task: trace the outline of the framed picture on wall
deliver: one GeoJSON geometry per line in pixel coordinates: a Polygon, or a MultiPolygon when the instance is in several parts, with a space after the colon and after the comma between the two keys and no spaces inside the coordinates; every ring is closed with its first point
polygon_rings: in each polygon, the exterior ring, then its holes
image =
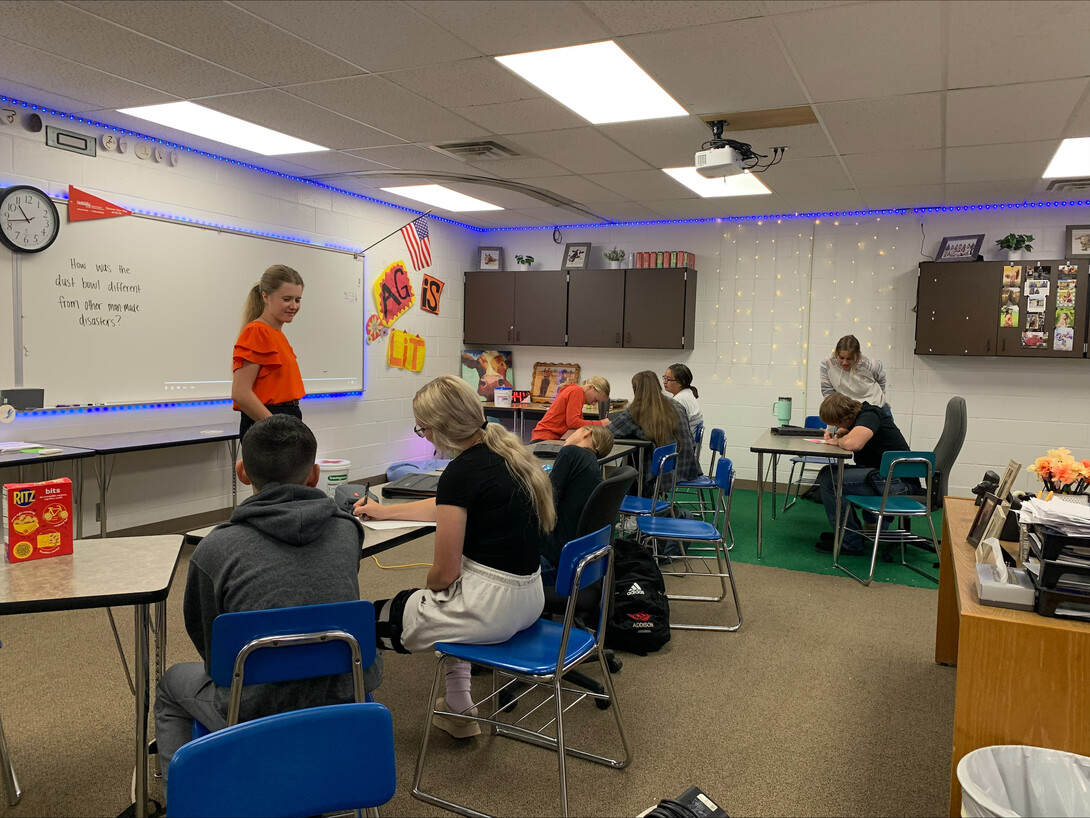
{"type": "Polygon", "coordinates": [[[1090,225],[1067,225],[1066,230],[1065,258],[1090,258],[1090,225]]]}
{"type": "Polygon", "coordinates": [[[943,237],[935,261],[976,261],[985,236],[983,233],[973,235],[943,237]]]}
{"type": "Polygon", "coordinates": [[[499,247],[478,247],[478,270],[483,271],[503,271],[504,267],[503,262],[503,248],[499,247]]]}
{"type": "Polygon", "coordinates": [[[580,270],[587,269],[591,244],[587,242],[585,243],[569,243],[565,245],[564,255],[561,270],[580,270]]]}

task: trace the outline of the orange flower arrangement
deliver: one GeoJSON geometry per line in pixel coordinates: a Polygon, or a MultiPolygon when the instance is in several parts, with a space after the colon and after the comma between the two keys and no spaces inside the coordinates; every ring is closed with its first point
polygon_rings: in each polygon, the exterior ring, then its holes
{"type": "Polygon", "coordinates": [[[1046,489],[1064,494],[1084,494],[1090,486],[1090,460],[1076,460],[1068,448],[1057,448],[1048,451],[1044,457],[1037,458],[1027,470],[1034,473],[1041,478],[1046,489]]]}

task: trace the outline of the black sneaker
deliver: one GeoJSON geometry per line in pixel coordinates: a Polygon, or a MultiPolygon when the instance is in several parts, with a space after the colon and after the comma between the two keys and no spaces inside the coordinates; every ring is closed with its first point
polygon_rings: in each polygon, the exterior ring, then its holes
{"type": "MultiPolygon", "coordinates": [[[[834,550],[834,539],[820,539],[815,545],[816,551],[827,554],[832,554],[834,550]]],[[[848,544],[841,545],[840,554],[845,555],[861,555],[867,551],[862,545],[852,546],[848,544]]]]}

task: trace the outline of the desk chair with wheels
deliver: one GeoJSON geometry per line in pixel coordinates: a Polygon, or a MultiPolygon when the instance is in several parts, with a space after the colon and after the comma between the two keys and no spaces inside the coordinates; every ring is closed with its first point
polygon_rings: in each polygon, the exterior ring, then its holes
{"type": "MultiPolygon", "coordinates": [[[[718,460],[714,481],[719,494],[716,500],[716,516],[713,523],[648,515],[636,518],[636,523],[641,539],[648,543],[658,556],[660,543],[672,541],[679,543],[680,555],[670,557],[670,566],[663,566],[662,577],[691,577],[700,576],[718,578],[721,587],[718,595],[666,594],[670,601],[701,601],[717,603],[725,599],[729,580],[737,616],[734,625],[700,625],[678,624],[671,618],[671,629],[692,630],[736,631],[742,626],[742,615],[724,532],[728,530],[734,472],[732,461],[724,457],[718,460]],[[691,548],[711,545],[715,555],[692,552],[691,548]],[[693,570],[694,563],[704,570],[693,570]],[[684,565],[683,571],[677,568],[679,562],[684,565]],[[724,512],[720,520],[720,508],[724,512]],[[710,562],[715,559],[715,568],[710,562]]],[[[669,460],[676,460],[676,453],[668,457],[663,469],[669,468],[669,460]]]]}
{"type": "MultiPolygon", "coordinates": [[[[369,600],[343,602],[221,614],[213,622],[210,675],[218,686],[231,688],[226,722],[229,726],[237,723],[244,685],[289,681],[346,673],[352,673],[355,702],[359,703],[370,700],[364,689],[363,670],[374,661],[376,651],[374,606],[369,600]]],[[[194,723],[194,738],[209,732],[198,722],[194,723]]]]}
{"type": "MultiPolygon", "coordinates": [[[[812,466],[818,469],[826,465],[836,465],[835,459],[812,455],[798,455],[791,458],[791,471],[789,475],[783,508],[784,512],[795,504],[798,500],[807,466],[812,466]],[[800,466],[797,482],[794,476],[796,466],[800,466]]],[[[818,415],[805,417],[804,427],[816,430],[823,430],[827,427],[818,415]]]]}
{"type": "Polygon", "coordinates": [[[270,818],[299,818],[327,813],[376,807],[389,801],[397,791],[392,720],[386,706],[375,703],[354,703],[310,708],[259,718],[209,734],[186,744],[174,755],[167,789],[170,818],[238,818],[261,815],[270,818]]]}
{"type": "Polygon", "coordinates": [[[880,541],[900,543],[902,565],[937,583],[939,579],[908,563],[905,559],[905,544],[920,539],[905,528],[882,530],[886,521],[900,518],[925,517],[930,531],[930,544],[939,554],[939,543],[930,514],[930,504],[905,495],[890,494],[891,481],[896,478],[924,478],[925,497],[931,496],[935,459],[934,452],[908,451],[888,451],[883,454],[878,473],[885,479],[883,495],[848,495],[844,497],[845,511],[837,542],[843,541],[852,507],[877,516],[869,574],[865,580],[839,563],[839,548],[834,553],[833,565],[866,586],[872,582],[880,541]]]}
{"type": "MultiPolygon", "coordinates": [[[[557,752],[561,815],[569,816],[565,757],[569,755],[619,769],[628,766],[632,755],[602,648],[609,594],[612,584],[612,551],[609,525],[593,533],[571,541],[562,549],[556,587],[569,598],[562,623],[543,618],[502,644],[488,645],[438,643],[434,646],[439,655],[428,702],[436,702],[448,659],[472,662],[493,670],[493,692],[464,713],[427,709],[423,735],[413,786],[413,795],[423,801],[465,815],[482,815],[477,810],[424,791],[422,784],[428,754],[433,714],[488,724],[497,736],[509,737],[557,752]],[[586,698],[599,698],[599,694],[563,687],[563,676],[575,667],[594,660],[598,663],[624,754],[619,760],[566,746],[565,723],[573,716],[575,705],[586,698]],[[496,706],[498,692],[511,686],[518,681],[530,688],[520,692],[520,699],[533,693],[545,694],[545,699],[516,721],[502,720],[502,710],[496,706]],[[596,583],[600,586],[599,613],[591,629],[576,624],[576,598],[579,590],[596,583]],[[528,720],[540,717],[545,723],[536,729],[528,720]],[[490,700],[492,716],[470,715],[475,712],[483,714],[490,700]],[[497,689],[501,677],[508,680],[497,689]]],[[[537,813],[551,812],[538,804],[537,813]]],[[[536,764],[531,774],[540,775],[536,764]]]]}

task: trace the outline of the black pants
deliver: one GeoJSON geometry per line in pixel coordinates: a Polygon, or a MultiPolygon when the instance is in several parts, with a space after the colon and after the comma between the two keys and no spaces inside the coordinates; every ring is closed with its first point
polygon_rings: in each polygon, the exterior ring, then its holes
{"type": "MultiPolygon", "coordinates": [[[[288,404],[276,404],[266,405],[266,408],[273,414],[282,414],[291,415],[302,420],[302,415],[300,407],[297,402],[288,404]]],[[[240,442],[247,432],[256,422],[243,412],[240,411],[240,421],[239,438],[240,442]]]]}

